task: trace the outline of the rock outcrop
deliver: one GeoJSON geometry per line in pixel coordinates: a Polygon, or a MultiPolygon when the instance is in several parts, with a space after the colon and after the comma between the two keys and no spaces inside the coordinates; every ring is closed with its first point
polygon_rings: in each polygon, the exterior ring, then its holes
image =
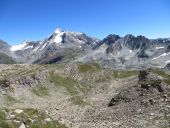
{"type": "Polygon", "coordinates": [[[163,95],[165,91],[165,88],[163,82],[157,75],[153,73],[152,69],[147,69],[149,70],[143,70],[139,71],[138,81],[138,85],[135,86],[122,91],[117,95],[113,98],[111,100],[108,106],[111,106],[119,104],[119,102],[132,102],[134,100],[140,100],[140,98],[142,103],[142,99],[148,99],[153,97],[151,96],[158,95],[163,95]]]}
{"type": "Polygon", "coordinates": [[[155,88],[156,89],[160,92],[164,92],[162,81],[158,76],[153,73],[151,69],[147,70],[141,70],[139,74],[139,83],[141,86],[141,88],[150,89],[151,88],[155,88]]]}

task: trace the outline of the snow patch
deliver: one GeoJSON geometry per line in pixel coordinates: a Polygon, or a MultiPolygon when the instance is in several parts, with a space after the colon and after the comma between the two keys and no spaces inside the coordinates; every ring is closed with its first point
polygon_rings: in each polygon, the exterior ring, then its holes
{"type": "Polygon", "coordinates": [[[62,29],[58,28],[53,32],[57,34],[58,33],[62,33],[63,32],[62,29]]]}
{"type": "Polygon", "coordinates": [[[65,32],[66,31],[63,31],[59,28],[55,30],[54,33],[54,37],[53,42],[58,43],[56,44],[61,44],[62,40],[62,37],[65,32]]]}
{"type": "Polygon", "coordinates": [[[132,53],[132,50],[129,50],[129,53],[132,53]]]}
{"type": "Polygon", "coordinates": [[[43,50],[46,46],[48,44],[45,43],[41,48],[40,50],[43,50]]]}
{"type": "Polygon", "coordinates": [[[54,41],[55,43],[60,44],[61,44],[62,40],[62,35],[64,34],[57,34],[59,35],[55,36],[54,41]]]}
{"type": "Polygon", "coordinates": [[[170,53],[163,53],[163,54],[159,56],[152,59],[153,60],[159,59],[160,57],[164,57],[170,54],[170,53]]]}
{"type": "Polygon", "coordinates": [[[12,46],[10,50],[12,51],[16,51],[21,50],[28,44],[25,42],[24,42],[23,43],[18,45],[12,46]]]}
{"type": "Polygon", "coordinates": [[[23,50],[30,49],[34,48],[32,47],[34,46],[28,46],[24,48],[23,49],[23,50]]]}
{"type": "Polygon", "coordinates": [[[163,49],[165,47],[162,46],[158,47],[157,45],[156,48],[157,49],[163,49]]]}
{"type": "Polygon", "coordinates": [[[170,63],[170,60],[169,60],[165,62],[166,64],[170,63]]]}

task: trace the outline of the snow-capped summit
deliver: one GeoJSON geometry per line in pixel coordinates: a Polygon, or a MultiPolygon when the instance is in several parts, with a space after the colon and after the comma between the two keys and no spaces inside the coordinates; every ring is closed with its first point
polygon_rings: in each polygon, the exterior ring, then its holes
{"type": "Polygon", "coordinates": [[[65,32],[66,31],[64,31],[60,28],[58,28],[53,32],[57,34],[65,32]]]}
{"type": "Polygon", "coordinates": [[[52,43],[56,43],[57,45],[61,45],[63,34],[64,36],[65,30],[64,32],[61,28],[57,28],[53,33],[53,34],[48,37],[48,40],[52,43]]]}
{"type": "Polygon", "coordinates": [[[58,28],[54,31],[53,42],[54,42],[58,44],[61,44],[62,41],[62,37],[65,32],[63,31],[59,28],[58,28]]]}

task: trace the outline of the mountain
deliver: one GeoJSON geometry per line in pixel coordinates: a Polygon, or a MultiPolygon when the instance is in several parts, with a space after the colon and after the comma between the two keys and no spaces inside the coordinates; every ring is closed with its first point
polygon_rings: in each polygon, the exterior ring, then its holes
{"type": "Polygon", "coordinates": [[[6,41],[0,40],[0,64],[11,64],[16,63],[14,58],[10,57],[12,56],[10,50],[10,45],[5,42],[6,41]]]}
{"type": "Polygon", "coordinates": [[[149,39],[143,36],[134,36],[130,34],[123,37],[112,33],[102,40],[97,39],[78,32],[70,32],[57,29],[46,39],[39,41],[23,41],[20,45],[10,46],[2,40],[0,44],[0,63],[9,63],[5,59],[9,58],[23,64],[16,64],[12,65],[0,64],[0,127],[4,128],[13,127],[25,128],[26,127],[34,127],[41,128],[45,127],[54,128],[107,128],[105,127],[134,128],[138,127],[145,128],[158,128],[169,127],[170,117],[170,77],[169,73],[170,69],[170,39],[149,39]],[[161,70],[156,67],[166,67],[161,70]]]}
{"type": "Polygon", "coordinates": [[[0,39],[0,51],[6,53],[9,51],[10,51],[10,45],[6,42],[0,39]]]}
{"type": "Polygon", "coordinates": [[[73,32],[64,31],[60,29],[56,29],[49,37],[41,41],[31,42],[33,41],[25,41],[19,45],[13,46],[11,47],[11,51],[16,55],[12,57],[14,57],[21,63],[53,63],[62,61],[63,62],[67,62],[73,60],[74,58],[84,54],[91,50],[92,50],[93,46],[95,42],[98,42],[98,40],[94,38],[92,38],[83,33],[73,32]]]}
{"type": "Polygon", "coordinates": [[[143,36],[138,36],[136,37],[130,34],[129,34],[124,37],[121,37],[117,35],[110,35],[105,38],[102,42],[100,46],[95,49],[94,54],[90,54],[85,57],[84,61],[100,60],[100,62],[103,66],[107,67],[118,68],[133,68],[152,67],[164,67],[169,62],[170,54],[170,41],[166,39],[156,39],[152,40],[147,38],[143,36]],[[91,58],[91,60],[87,59],[91,58]]]}
{"type": "Polygon", "coordinates": [[[151,40],[143,36],[138,36],[136,37],[132,35],[129,34],[124,37],[121,38],[115,35],[112,35],[112,39],[114,40],[110,40],[110,36],[106,37],[103,41],[107,44],[107,48],[105,53],[105,57],[101,59],[104,64],[106,61],[110,64],[107,64],[114,67],[126,67],[124,68],[137,67],[147,66],[149,67],[151,66],[164,67],[169,60],[170,56],[170,41],[165,39],[159,39],[151,40]]]}
{"type": "Polygon", "coordinates": [[[107,67],[125,69],[131,68],[154,67],[165,67],[169,63],[170,53],[170,42],[169,38],[149,39],[141,35],[136,37],[130,34],[123,37],[118,36],[120,35],[111,34],[102,40],[88,36],[84,33],[76,32],[64,31],[58,28],[47,38],[43,40],[39,41],[25,41],[18,45],[14,46],[10,46],[3,42],[0,51],[3,53],[7,54],[13,58],[19,63],[30,63],[28,64],[37,63],[49,63],[47,64],[56,63],[67,63],[82,62],[86,63],[87,62],[98,61],[102,66],[107,67]]]}

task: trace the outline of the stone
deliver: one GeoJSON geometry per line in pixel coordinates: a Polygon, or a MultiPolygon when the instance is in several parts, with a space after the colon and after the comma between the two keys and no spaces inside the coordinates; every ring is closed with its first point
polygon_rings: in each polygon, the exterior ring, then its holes
{"type": "Polygon", "coordinates": [[[24,124],[25,123],[22,123],[19,128],[26,128],[24,124]]]}
{"type": "Polygon", "coordinates": [[[154,113],[150,113],[151,117],[152,116],[156,115],[154,113]]]}
{"type": "Polygon", "coordinates": [[[15,115],[10,115],[10,119],[16,118],[15,117],[15,115]]]}
{"type": "Polygon", "coordinates": [[[13,120],[13,122],[18,124],[19,123],[21,122],[17,120],[13,120]]]}
{"type": "Polygon", "coordinates": [[[17,109],[13,112],[20,114],[21,113],[23,113],[23,110],[17,109]]]}
{"type": "Polygon", "coordinates": [[[45,120],[46,122],[50,122],[52,120],[50,118],[46,118],[45,120]]]}

